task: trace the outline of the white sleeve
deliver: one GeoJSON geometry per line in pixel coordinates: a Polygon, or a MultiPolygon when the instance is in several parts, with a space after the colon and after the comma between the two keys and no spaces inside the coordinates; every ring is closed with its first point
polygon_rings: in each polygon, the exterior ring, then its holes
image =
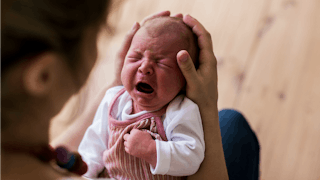
{"type": "Polygon", "coordinates": [[[154,174],[165,174],[175,176],[186,176],[194,174],[199,169],[200,165],[204,158],[205,145],[204,140],[203,130],[201,118],[198,106],[189,99],[183,96],[178,96],[169,104],[164,122],[164,126],[166,133],[168,141],[160,141],[156,140],[157,156],[157,163],[154,169],[150,164],[151,172],[154,174]]]}
{"type": "Polygon", "coordinates": [[[78,151],[82,158],[88,165],[88,171],[82,176],[90,178],[96,178],[101,171],[102,171],[104,167],[103,158],[103,153],[107,148],[109,135],[108,137],[108,106],[114,96],[119,90],[124,87],[119,86],[110,89],[107,91],[96,112],[93,122],[87,129],[83,138],[79,146],[78,151]]]}

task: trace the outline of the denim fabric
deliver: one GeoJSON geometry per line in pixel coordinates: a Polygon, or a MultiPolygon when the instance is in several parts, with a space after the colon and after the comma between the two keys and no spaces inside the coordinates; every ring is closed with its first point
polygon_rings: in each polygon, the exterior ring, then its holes
{"type": "Polygon", "coordinates": [[[219,111],[219,118],[222,140],[225,159],[229,176],[229,180],[259,180],[259,143],[257,138],[255,134],[250,127],[243,115],[235,110],[227,109],[219,111]]]}

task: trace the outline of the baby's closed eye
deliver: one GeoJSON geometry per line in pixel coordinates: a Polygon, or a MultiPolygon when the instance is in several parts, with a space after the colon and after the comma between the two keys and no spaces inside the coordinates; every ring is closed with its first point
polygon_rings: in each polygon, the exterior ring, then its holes
{"type": "Polygon", "coordinates": [[[135,51],[131,52],[130,51],[127,55],[127,59],[134,60],[132,61],[136,60],[139,60],[143,57],[142,54],[135,51]]]}
{"type": "Polygon", "coordinates": [[[158,59],[156,60],[157,64],[163,67],[165,67],[172,68],[173,66],[173,64],[170,59],[162,58],[163,59],[158,59]]]}
{"type": "Polygon", "coordinates": [[[141,57],[137,55],[128,55],[126,59],[127,59],[127,61],[131,62],[135,62],[141,60],[141,57]]]}
{"type": "Polygon", "coordinates": [[[140,58],[134,57],[127,57],[127,61],[131,62],[135,62],[140,60],[140,58]]]}

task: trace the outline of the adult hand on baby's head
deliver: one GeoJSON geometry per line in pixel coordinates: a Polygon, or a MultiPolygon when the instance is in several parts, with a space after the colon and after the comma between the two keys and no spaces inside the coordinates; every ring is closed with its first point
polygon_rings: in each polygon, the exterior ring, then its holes
{"type": "Polygon", "coordinates": [[[177,58],[178,64],[187,82],[186,89],[186,93],[187,97],[194,101],[199,106],[203,108],[208,107],[216,106],[218,96],[217,85],[217,71],[216,66],[217,62],[213,52],[212,42],[210,33],[195,19],[189,15],[183,16],[183,21],[191,28],[198,38],[198,45],[200,49],[199,56],[199,68],[196,70],[192,60],[190,56],[186,50],[182,50],[177,54],[177,58]]]}

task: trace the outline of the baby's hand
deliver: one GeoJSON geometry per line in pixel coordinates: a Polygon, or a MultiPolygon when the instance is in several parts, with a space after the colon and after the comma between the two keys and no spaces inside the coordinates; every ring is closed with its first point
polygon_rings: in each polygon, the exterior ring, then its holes
{"type": "Polygon", "coordinates": [[[124,141],[125,151],[129,154],[136,157],[143,159],[154,167],[156,166],[157,160],[156,144],[155,140],[153,140],[151,136],[148,132],[139,130],[137,129],[132,129],[129,134],[125,134],[123,137],[124,141]]]}

